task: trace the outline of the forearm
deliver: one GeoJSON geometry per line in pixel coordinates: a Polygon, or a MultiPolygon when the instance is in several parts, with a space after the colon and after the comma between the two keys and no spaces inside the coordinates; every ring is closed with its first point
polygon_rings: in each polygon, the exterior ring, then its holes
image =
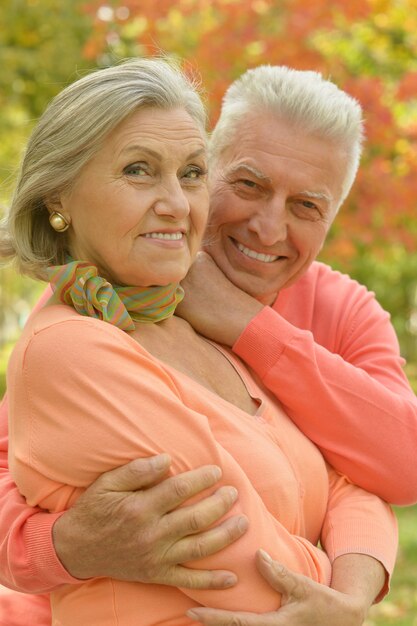
{"type": "Polygon", "coordinates": [[[369,558],[371,563],[378,563],[380,567],[386,574],[386,584],[380,596],[385,594],[388,588],[389,578],[393,571],[398,547],[398,526],[396,518],[390,507],[383,501],[376,496],[350,483],[346,478],[336,473],[333,469],[329,468],[329,497],[327,513],[323,524],[321,536],[321,544],[328,555],[333,566],[342,557],[348,561],[352,556],[358,563],[362,558],[365,564],[369,558]]]}
{"type": "Polygon", "coordinates": [[[51,530],[57,516],[39,512],[32,507],[28,507],[16,490],[4,490],[4,483],[0,488],[1,492],[0,501],[1,510],[0,519],[0,532],[1,536],[0,551],[0,583],[9,588],[28,593],[39,593],[50,592],[63,583],[72,582],[71,578],[61,565],[55,553],[52,541],[51,530]]]}
{"type": "Polygon", "coordinates": [[[26,593],[50,593],[63,584],[80,583],[77,579],[73,578],[64,568],[56,554],[52,538],[52,528],[59,515],[42,512],[37,512],[29,517],[24,524],[14,524],[10,529],[7,545],[7,567],[2,568],[2,584],[8,587],[26,593]]]}
{"type": "Polygon", "coordinates": [[[361,554],[347,554],[339,557],[333,562],[331,586],[334,590],[359,598],[366,612],[375,601],[380,599],[386,588],[387,582],[387,572],[381,563],[372,557],[361,554]]]}

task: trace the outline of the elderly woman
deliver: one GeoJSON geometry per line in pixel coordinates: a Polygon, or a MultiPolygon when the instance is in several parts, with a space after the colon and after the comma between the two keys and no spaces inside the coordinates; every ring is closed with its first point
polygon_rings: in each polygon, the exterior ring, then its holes
{"type": "Polygon", "coordinates": [[[276,401],[260,387],[233,353],[199,337],[187,322],[172,315],[183,294],[179,286],[199,248],[208,210],[204,113],[199,98],[184,77],[164,62],[141,60],[93,73],[65,89],[51,104],[37,126],[28,145],[9,219],[11,248],[24,272],[51,281],[55,295],[30,321],[12,355],[8,376],[10,399],[10,465],[17,484],[28,503],[56,513],[72,505],[100,474],[135,458],[169,451],[174,474],[205,463],[222,468],[222,486],[233,485],[240,494],[232,512],[248,518],[250,527],[240,539],[213,555],[205,555],[195,567],[233,569],[240,579],[234,587],[216,591],[182,589],[103,578],[63,586],[52,593],[53,623],[62,625],[117,626],[191,623],[185,612],[198,604],[234,610],[274,611],[280,606],[280,597],[260,576],[255,565],[255,551],[260,545],[289,568],[327,586],[331,578],[331,560],[317,545],[319,539],[332,556],[350,551],[372,554],[391,569],[393,554],[377,541],[388,539],[393,528],[391,512],[381,501],[356,487],[328,467],[319,451],[294,425],[276,401]]]}

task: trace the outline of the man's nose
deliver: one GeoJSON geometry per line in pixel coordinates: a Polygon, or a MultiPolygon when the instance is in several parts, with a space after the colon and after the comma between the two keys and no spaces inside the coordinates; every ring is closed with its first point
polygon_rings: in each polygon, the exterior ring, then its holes
{"type": "Polygon", "coordinates": [[[262,244],[266,246],[271,246],[279,242],[283,242],[287,239],[288,221],[288,216],[286,204],[284,199],[276,198],[272,201],[265,203],[256,210],[249,219],[249,230],[255,233],[262,244]]]}

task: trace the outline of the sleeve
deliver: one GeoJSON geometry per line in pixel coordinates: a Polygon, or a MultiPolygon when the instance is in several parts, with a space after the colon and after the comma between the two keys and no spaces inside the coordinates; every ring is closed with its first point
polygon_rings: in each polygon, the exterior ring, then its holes
{"type": "Polygon", "coordinates": [[[14,406],[10,432],[13,468],[17,485],[30,503],[55,511],[71,505],[84,488],[102,473],[139,456],[149,456],[163,451],[171,453],[174,473],[185,471],[204,464],[218,464],[223,469],[222,484],[232,484],[238,489],[239,498],[232,513],[243,512],[249,519],[249,529],[239,540],[219,553],[193,563],[194,567],[233,569],[239,575],[239,583],[232,589],[213,594],[206,590],[182,590],[200,604],[263,612],[275,609],[279,606],[279,597],[260,576],[255,565],[255,551],[261,546],[291,569],[324,584],[329,584],[331,569],[325,553],[305,539],[291,534],[269,513],[260,497],[235,459],[215,439],[206,416],[185,406],[170,374],[126,334],[106,324],[85,318],[53,325],[33,336],[25,352],[23,368],[12,362],[10,374],[15,384],[9,386],[10,395],[15,389],[14,406]],[[20,399],[24,396],[25,406],[19,406],[20,399]]]}
{"type": "MultiPolygon", "coordinates": [[[[0,583],[8,588],[28,593],[43,593],[51,591],[63,583],[79,583],[78,579],[71,577],[63,567],[55,553],[52,540],[52,527],[59,514],[47,514],[36,507],[30,507],[18,491],[9,471],[8,460],[8,403],[6,395],[0,405],[0,583]]],[[[36,308],[40,308],[50,295],[48,288],[41,298],[36,308]]]]}
{"type": "Polygon", "coordinates": [[[386,580],[383,588],[377,597],[376,602],[381,601],[389,590],[389,582],[394,568],[398,546],[398,526],[396,518],[392,510],[388,504],[376,496],[352,484],[347,477],[339,474],[328,466],[329,480],[329,496],[328,507],[321,533],[321,543],[332,563],[339,556],[351,553],[364,554],[372,557],[382,564],[386,572],[386,580]]]}
{"type": "MultiPolygon", "coordinates": [[[[268,389],[278,398],[293,421],[320,449],[327,461],[341,473],[347,475],[355,483],[393,504],[408,505],[417,502],[417,466],[414,461],[417,447],[417,400],[402,370],[397,338],[388,317],[372,295],[365,290],[351,294],[349,300],[338,303],[338,294],[334,294],[333,304],[327,303],[327,308],[338,306],[341,311],[340,320],[327,325],[322,321],[321,336],[333,336],[334,352],[317,343],[315,331],[300,329],[288,321],[272,308],[266,307],[252,320],[232,348],[256,373],[268,389]]],[[[314,303],[317,308],[316,317],[321,318],[320,307],[314,303]]]]}

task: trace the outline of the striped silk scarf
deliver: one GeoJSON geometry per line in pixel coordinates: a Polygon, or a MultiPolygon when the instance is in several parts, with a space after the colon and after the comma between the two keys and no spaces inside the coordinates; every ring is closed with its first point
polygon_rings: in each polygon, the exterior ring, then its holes
{"type": "Polygon", "coordinates": [[[161,321],[173,315],[176,307],[185,295],[182,287],[175,283],[164,286],[138,287],[124,287],[110,284],[107,280],[99,276],[97,268],[85,262],[79,261],[71,261],[65,265],[49,267],[47,271],[53,294],[51,302],[59,302],[69,305],[82,315],[97,318],[110,323],[125,331],[133,331],[135,327],[134,321],[146,323],[153,323],[161,321]]]}

